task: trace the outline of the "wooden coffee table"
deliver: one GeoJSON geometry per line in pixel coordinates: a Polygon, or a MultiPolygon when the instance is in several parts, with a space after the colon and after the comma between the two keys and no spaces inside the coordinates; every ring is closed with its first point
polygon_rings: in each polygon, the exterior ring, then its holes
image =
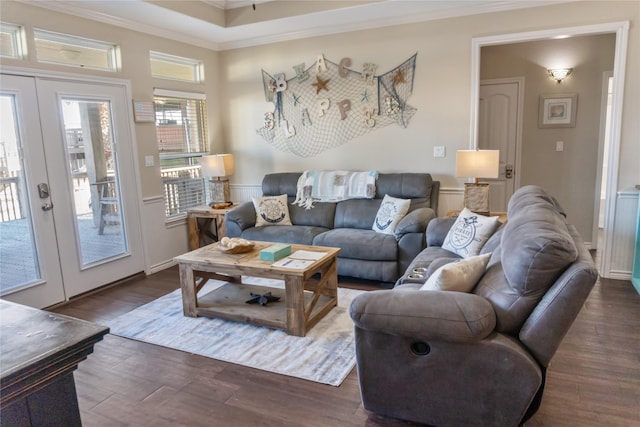
{"type": "Polygon", "coordinates": [[[272,261],[261,260],[259,256],[260,250],[274,244],[269,242],[255,242],[255,246],[250,252],[239,254],[230,254],[218,250],[219,242],[209,245],[174,258],[179,265],[184,315],[191,317],[201,316],[224,319],[285,330],[289,335],[302,336],[337,304],[337,254],[340,248],[300,245],[292,245],[292,253],[299,250],[326,253],[322,258],[303,268],[294,269],[274,266],[272,261]],[[241,283],[241,276],[248,276],[284,280],[285,289],[241,283]],[[281,297],[280,301],[269,303],[265,306],[245,303],[251,298],[250,293],[263,294],[268,292],[281,297]],[[227,282],[220,287],[204,295],[197,295],[208,279],[215,279],[227,282]]]}

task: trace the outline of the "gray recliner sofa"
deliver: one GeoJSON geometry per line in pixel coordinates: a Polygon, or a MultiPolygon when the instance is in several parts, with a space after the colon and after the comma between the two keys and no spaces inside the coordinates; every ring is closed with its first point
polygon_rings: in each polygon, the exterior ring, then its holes
{"type": "Polygon", "coordinates": [[[439,181],[434,181],[429,173],[379,173],[376,183],[376,194],[374,199],[353,199],[336,202],[316,202],[310,210],[291,203],[295,200],[300,172],[267,174],[263,179],[262,190],[264,196],[287,195],[290,218],[293,225],[273,225],[256,227],[256,213],[252,202],[246,202],[226,214],[226,232],[229,237],[241,237],[252,240],[336,247],[341,249],[338,255],[338,274],[382,282],[392,286],[414,258],[426,246],[425,234],[428,223],[436,216],[439,192],[439,181]],[[397,226],[394,235],[382,234],[372,230],[372,225],[385,194],[398,198],[411,199],[409,211],[397,226]]]}
{"type": "MultiPolygon", "coordinates": [[[[574,227],[568,223],[555,199],[538,187],[528,186],[520,189],[513,195],[508,208],[508,220],[484,245],[482,253],[492,253],[484,274],[471,293],[418,290],[423,283],[412,281],[406,273],[397,283],[395,289],[367,292],[355,298],[350,309],[355,326],[357,366],[364,408],[378,414],[438,426],[516,426],[536,412],[542,397],[546,369],[563,338],[575,319],[597,279],[597,272],[591,257],[574,227]]],[[[438,218],[431,222],[427,231],[428,247],[419,254],[409,268],[421,267],[432,273],[437,265],[455,261],[458,256],[440,247],[455,218],[438,218]]]]}

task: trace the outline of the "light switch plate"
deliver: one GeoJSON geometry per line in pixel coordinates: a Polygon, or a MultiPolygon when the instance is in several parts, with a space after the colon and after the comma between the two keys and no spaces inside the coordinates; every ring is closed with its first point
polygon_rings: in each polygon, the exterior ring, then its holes
{"type": "Polygon", "coordinates": [[[446,151],[444,146],[435,146],[433,152],[433,157],[445,157],[445,155],[446,151]]]}
{"type": "Polygon", "coordinates": [[[145,166],[148,167],[153,167],[154,165],[154,156],[150,155],[146,155],[148,156],[145,156],[145,166]]]}
{"type": "Polygon", "coordinates": [[[563,141],[556,141],[556,151],[559,152],[563,151],[563,141]]]}

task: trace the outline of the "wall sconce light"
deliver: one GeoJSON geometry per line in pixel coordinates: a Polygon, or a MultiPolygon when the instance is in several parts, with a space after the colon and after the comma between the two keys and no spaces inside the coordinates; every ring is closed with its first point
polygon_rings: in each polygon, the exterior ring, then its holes
{"type": "Polygon", "coordinates": [[[213,155],[203,156],[201,160],[201,173],[203,177],[211,177],[209,181],[211,194],[211,202],[230,202],[230,193],[229,182],[227,177],[233,175],[235,171],[234,158],[232,154],[219,154],[213,155]],[[218,179],[213,180],[214,177],[218,179]]]}
{"type": "Polygon", "coordinates": [[[571,68],[564,68],[560,69],[549,69],[547,70],[549,75],[550,76],[559,83],[569,75],[572,73],[573,69],[571,68]]]}

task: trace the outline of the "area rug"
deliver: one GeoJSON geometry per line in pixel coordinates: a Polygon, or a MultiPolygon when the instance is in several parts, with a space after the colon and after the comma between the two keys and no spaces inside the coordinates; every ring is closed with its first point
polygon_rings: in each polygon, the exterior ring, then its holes
{"type": "MultiPolygon", "coordinates": [[[[115,335],[267,371],[335,386],[339,386],[355,365],[354,328],[348,310],[351,300],[362,291],[338,288],[338,306],[333,309],[303,337],[290,336],[283,331],[218,319],[184,317],[180,289],[120,316],[110,323],[110,332],[115,335]]],[[[243,282],[278,288],[283,288],[283,282],[274,280],[244,277],[243,282]]],[[[203,295],[225,283],[210,279],[198,295],[203,295]]],[[[274,295],[279,293],[274,288],[274,295]]]]}

